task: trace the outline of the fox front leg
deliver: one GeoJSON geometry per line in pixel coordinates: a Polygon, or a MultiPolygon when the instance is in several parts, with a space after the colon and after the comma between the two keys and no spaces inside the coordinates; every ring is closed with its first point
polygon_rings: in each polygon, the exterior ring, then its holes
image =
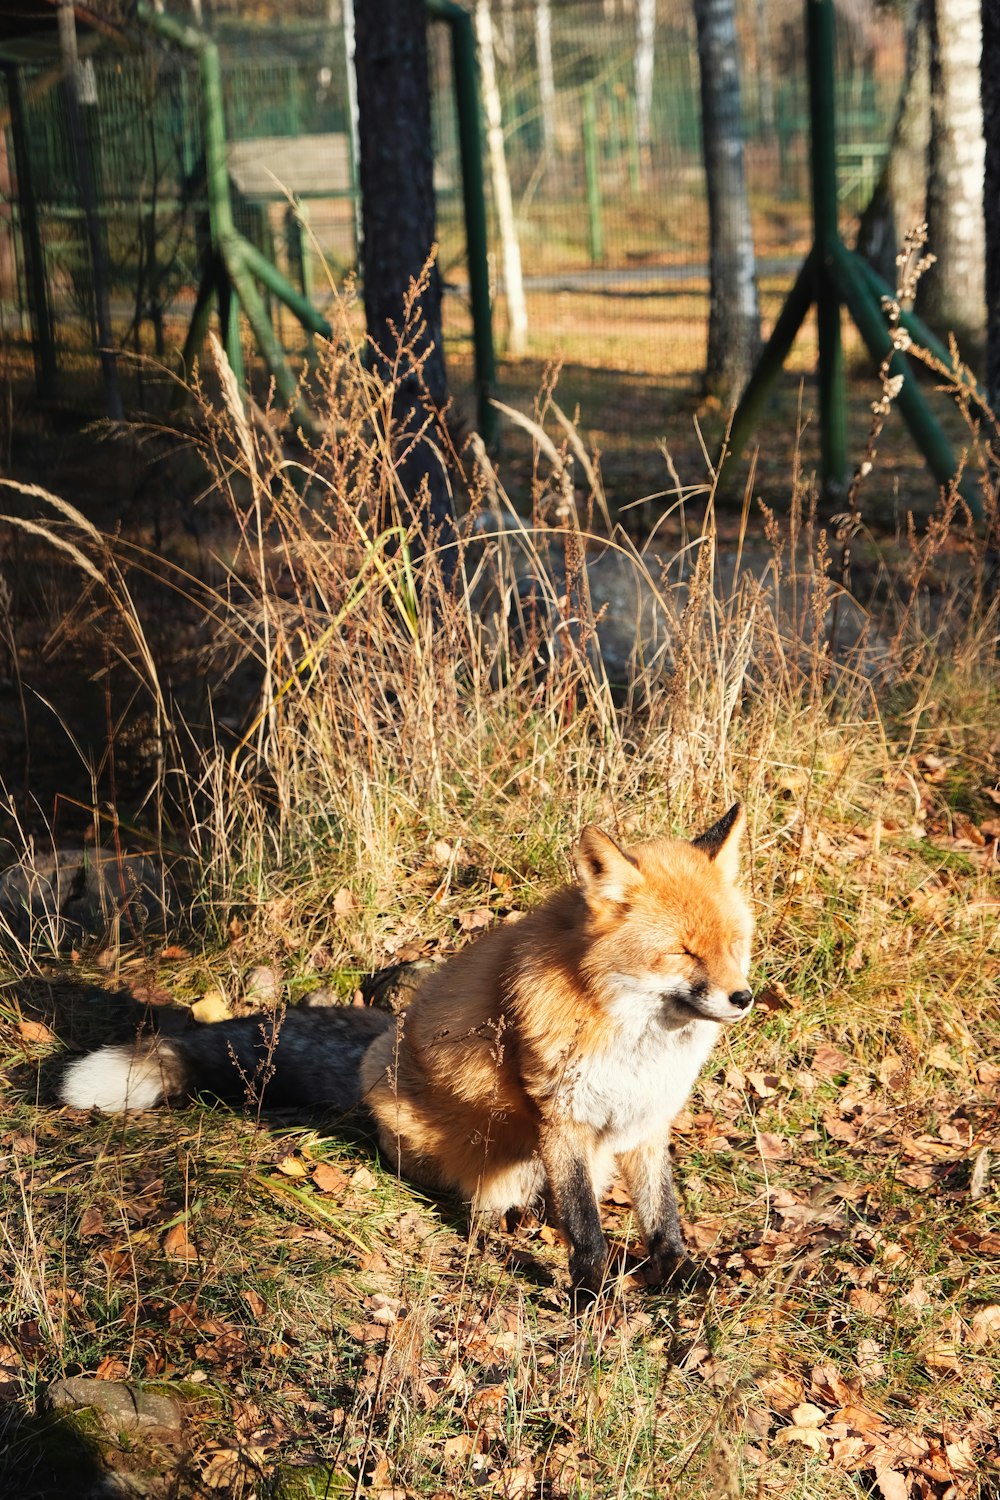
{"type": "Polygon", "coordinates": [[[542,1139],[542,1154],[549,1189],[561,1227],[569,1242],[569,1269],[574,1302],[584,1301],[601,1293],[605,1282],[608,1258],[608,1244],[602,1229],[598,1204],[594,1193],[590,1154],[585,1141],[576,1139],[573,1131],[549,1125],[542,1139]]]}
{"type": "Polygon", "coordinates": [[[644,1273],[649,1284],[657,1284],[673,1277],[684,1278],[695,1269],[688,1255],[681,1228],[672,1171],[668,1135],[663,1133],[622,1156],[621,1165],[646,1246],[647,1258],[644,1273]]]}

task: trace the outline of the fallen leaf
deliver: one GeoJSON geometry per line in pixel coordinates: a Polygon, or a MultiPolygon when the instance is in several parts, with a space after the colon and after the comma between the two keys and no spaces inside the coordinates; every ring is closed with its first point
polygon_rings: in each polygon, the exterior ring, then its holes
{"type": "Polygon", "coordinates": [[[884,1318],[888,1315],[884,1299],[877,1293],[867,1288],[856,1287],[851,1289],[848,1295],[849,1304],[865,1315],[874,1318],[884,1318]]]}
{"type": "Polygon", "coordinates": [[[787,1414],[793,1407],[802,1402],[805,1395],[803,1381],[796,1376],[779,1371],[766,1376],[756,1382],[758,1390],[774,1411],[780,1414],[787,1414]]]}
{"type": "Polygon", "coordinates": [[[810,1381],[813,1392],[828,1405],[843,1407],[850,1403],[857,1393],[857,1389],[841,1376],[836,1367],[830,1364],[826,1364],[813,1367],[810,1381]]]}
{"type": "Polygon", "coordinates": [[[183,1222],[175,1225],[166,1232],[162,1241],[162,1247],[165,1254],[169,1259],[185,1261],[193,1261],[198,1258],[197,1250],[188,1235],[187,1227],[183,1222]]]}
{"type": "Polygon", "coordinates": [[[922,1357],[924,1365],[933,1373],[943,1375],[959,1373],[960,1366],[954,1344],[950,1339],[943,1338],[933,1341],[924,1351],[922,1357]]]}
{"type": "Polygon", "coordinates": [[[866,1338],[859,1341],[857,1349],[857,1361],[859,1370],[864,1380],[872,1380],[876,1381],[884,1379],[886,1372],[882,1357],[882,1346],[874,1339],[866,1338]]]}
{"type": "Polygon", "coordinates": [[[320,1161],[316,1166],[311,1179],[314,1188],[323,1193],[338,1194],[344,1191],[349,1181],[347,1173],[340,1168],[320,1161]]]}
{"type": "Polygon", "coordinates": [[[756,1138],[758,1150],[762,1159],[778,1161],[786,1159],[789,1154],[788,1144],[778,1135],[768,1132],[757,1132],[756,1138]]]}
{"type": "Polygon", "coordinates": [[[494,913],[488,908],[483,906],[462,912],[458,916],[459,927],[464,931],[473,931],[488,927],[493,922],[494,913]]]}
{"type": "Polygon", "coordinates": [[[23,1041],[35,1043],[47,1043],[55,1041],[55,1036],[48,1027],[41,1022],[26,1018],[20,1018],[18,1025],[18,1032],[23,1041]]]}
{"type": "Polygon", "coordinates": [[[309,1175],[309,1168],[305,1161],[292,1150],[287,1152],[276,1160],[275,1165],[282,1174],[293,1179],[300,1179],[309,1175]]]}
{"type": "Polygon", "coordinates": [[[988,1194],[989,1188],[991,1161],[989,1150],[984,1146],[977,1155],[970,1178],[969,1192],[972,1202],[979,1201],[988,1194]]]}
{"type": "Polygon", "coordinates": [[[353,1191],[372,1191],[377,1185],[376,1179],[369,1169],[360,1166],[350,1177],[349,1184],[353,1191]]]}
{"type": "Polygon", "coordinates": [[[881,1083],[891,1089],[899,1088],[905,1079],[906,1065],[902,1057],[894,1051],[884,1057],[879,1067],[878,1076],[881,1083]]]}
{"type": "Polygon", "coordinates": [[[752,1071],[746,1075],[755,1093],[761,1098],[769,1098],[777,1094],[780,1081],[779,1076],[756,1071],[752,1071]]]}
{"type": "Polygon", "coordinates": [[[1000,1305],[992,1304],[978,1308],[971,1320],[972,1343],[977,1346],[982,1346],[1000,1340],[1000,1305]]]}
{"type": "Polygon", "coordinates": [[[211,988],[190,1006],[192,1017],[201,1024],[212,1024],[229,1019],[231,1014],[225,995],[219,988],[211,988]]]}
{"type": "Polygon", "coordinates": [[[887,1425],[886,1420],[877,1413],[855,1404],[849,1404],[835,1412],[831,1418],[831,1423],[845,1426],[859,1432],[867,1434],[883,1432],[887,1425]]]}
{"type": "Polygon", "coordinates": [[[822,1077],[829,1078],[851,1071],[851,1063],[845,1054],[839,1049],[828,1043],[821,1043],[814,1053],[810,1066],[812,1072],[822,1077]]]}
{"type": "Polygon", "coordinates": [[[477,1450],[477,1438],[471,1434],[463,1433],[445,1440],[443,1447],[444,1458],[453,1460],[466,1457],[477,1450]]]}
{"type": "Polygon", "coordinates": [[[797,1427],[812,1428],[818,1428],[826,1421],[827,1413],[817,1406],[808,1402],[803,1402],[794,1407],[789,1414],[791,1422],[797,1427]]]}
{"type": "Polygon", "coordinates": [[[105,1233],[105,1223],[100,1209],[94,1205],[89,1205],[82,1214],[79,1227],[79,1233],[81,1237],[88,1237],[105,1233]]]}
{"type": "Polygon", "coordinates": [[[347,887],[339,889],[333,899],[332,907],[335,917],[346,917],[357,909],[357,904],[351,891],[347,887]]]}
{"type": "Polygon", "coordinates": [[[855,1461],[867,1452],[868,1446],[863,1438],[855,1436],[847,1436],[834,1440],[830,1452],[831,1462],[838,1467],[849,1470],[855,1466],[855,1461]]]}
{"type": "Polygon", "coordinates": [[[876,1484],[884,1500],[908,1500],[909,1490],[904,1476],[896,1470],[885,1468],[876,1468],[875,1473],[876,1484]]]}
{"type": "Polygon", "coordinates": [[[828,1450],[828,1439],[814,1427],[801,1427],[789,1426],[779,1430],[776,1434],[774,1441],[778,1444],[786,1444],[794,1442],[802,1443],[816,1453],[825,1455],[828,1450]]]}

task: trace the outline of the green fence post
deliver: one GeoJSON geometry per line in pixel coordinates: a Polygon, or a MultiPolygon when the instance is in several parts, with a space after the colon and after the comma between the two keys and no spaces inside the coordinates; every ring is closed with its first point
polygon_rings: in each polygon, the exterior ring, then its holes
{"type": "Polygon", "coordinates": [[[833,277],[833,261],[839,238],[835,132],[835,105],[833,63],[835,41],[833,12],[830,0],[806,0],[812,155],[812,194],[817,270],[816,300],[819,343],[818,388],[823,480],[827,486],[839,490],[845,486],[847,477],[847,446],[840,303],[833,277]]]}
{"type": "Polygon", "coordinates": [[[591,262],[596,265],[603,261],[604,251],[601,196],[600,191],[597,131],[597,117],[595,91],[593,84],[585,86],[582,98],[582,117],[585,175],[591,262]]]}
{"type": "Polygon", "coordinates": [[[37,392],[42,398],[54,396],[57,371],[56,348],[49,300],[43,248],[30,158],[23,93],[17,66],[6,66],[12,142],[17,181],[19,218],[24,253],[29,305],[32,327],[37,392]]]}

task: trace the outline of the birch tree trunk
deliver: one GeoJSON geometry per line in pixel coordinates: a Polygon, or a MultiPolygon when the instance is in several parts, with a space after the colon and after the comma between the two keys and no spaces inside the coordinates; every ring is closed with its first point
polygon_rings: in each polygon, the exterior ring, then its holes
{"type": "Polygon", "coordinates": [[[1000,395],[1000,0],[982,0],[982,26],[981,91],[985,145],[984,209],[985,213],[987,326],[986,375],[987,395],[995,411],[1000,395]]]}
{"type": "Polygon", "coordinates": [[[755,260],[744,161],[738,44],[733,0],[695,0],[702,111],[702,128],[710,227],[710,309],[705,388],[727,403],[737,400],[751,372],[760,346],[760,321],[755,260]]]}
{"type": "Polygon", "coordinates": [[[504,289],[507,301],[508,325],[508,353],[514,357],[521,357],[527,349],[527,313],[524,293],[521,260],[503,137],[501,106],[496,72],[492,20],[489,0],[477,0],[475,16],[488,150],[495,208],[501,248],[504,289]]]}
{"type": "Polygon", "coordinates": [[[905,20],[905,69],[889,150],[880,178],[859,222],[856,248],[893,290],[896,285],[896,256],[907,232],[927,218],[927,166],[930,137],[930,48],[926,0],[910,0],[905,20]]]}
{"type": "Polygon", "coordinates": [[[652,103],[653,97],[656,0],[638,0],[637,17],[637,40],[635,56],[636,126],[638,146],[643,153],[648,154],[652,141],[652,103]]]}
{"type": "Polygon", "coordinates": [[[917,291],[917,306],[922,316],[939,331],[981,337],[985,324],[985,235],[983,211],[984,143],[979,71],[982,48],[981,0],[930,0],[931,122],[927,198],[928,247],[938,261],[922,279],[917,291]]]}
{"type": "Polygon", "coordinates": [[[536,50],[541,118],[543,150],[546,162],[551,161],[555,150],[555,90],[551,38],[551,9],[550,0],[536,0],[536,50]]]}

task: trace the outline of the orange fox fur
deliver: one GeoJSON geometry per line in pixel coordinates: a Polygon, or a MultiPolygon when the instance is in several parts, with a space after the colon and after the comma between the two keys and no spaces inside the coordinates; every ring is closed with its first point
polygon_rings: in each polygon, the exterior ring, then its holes
{"type": "Polygon", "coordinates": [[[738,856],[745,818],[737,806],[695,843],[656,839],[624,851],[596,827],[584,830],[574,854],[579,884],[558,891],[520,921],[491,931],[429,977],[396,1028],[374,1039],[362,1061],[362,1092],[377,1123],[380,1149],[402,1174],[437,1186],[456,1189],[480,1209],[499,1211],[536,1202],[546,1186],[570,1241],[570,1269],[574,1285],[597,1291],[605,1274],[607,1250],[596,1205],[619,1161],[648,1247],[648,1279],[662,1279],[684,1255],[670,1168],[669,1130],[715,1040],[720,1025],[744,1016],[753,1002],[747,981],[753,918],[738,885],[738,856]]]}
{"type": "Polygon", "coordinates": [[[205,1088],[235,1099],[262,1088],[265,1103],[370,1110],[384,1157],[405,1176],[462,1194],[482,1211],[503,1211],[551,1199],[570,1244],[570,1275],[575,1288],[596,1293],[606,1274],[607,1248],[597,1207],[617,1162],[624,1173],[647,1248],[646,1279],[663,1279],[685,1256],[670,1164],[669,1133],[722,1026],[746,1015],[753,1004],[747,981],[753,920],[737,878],[744,817],[737,805],[693,843],[661,838],[624,850],[598,828],[585,828],[574,851],[577,879],[519,921],[494,929],[428,976],[399,1022],[378,1010],[289,1010],[282,1020],[253,1016],[198,1028],[183,1036],[103,1048],[70,1064],[60,1087],[66,1104],[107,1110],[140,1109],[205,1088]]]}

